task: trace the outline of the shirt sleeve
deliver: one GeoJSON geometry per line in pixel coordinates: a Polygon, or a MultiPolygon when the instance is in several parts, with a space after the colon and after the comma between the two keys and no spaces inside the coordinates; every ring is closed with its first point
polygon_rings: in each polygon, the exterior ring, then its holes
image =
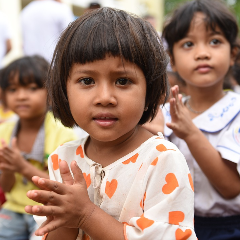
{"type": "Polygon", "coordinates": [[[192,179],[185,159],[176,147],[171,149],[167,148],[163,145],[162,148],[163,151],[159,154],[157,158],[153,160],[146,173],[145,180],[146,187],[145,188],[146,191],[140,205],[143,209],[143,214],[139,217],[132,217],[129,222],[124,224],[124,235],[126,240],[142,240],[146,239],[150,240],[163,239],[167,239],[176,240],[180,239],[197,240],[193,226],[194,212],[194,192],[192,179]]]}
{"type": "MultiPolygon", "coordinates": [[[[217,144],[217,149],[221,155],[222,159],[226,159],[239,165],[240,163],[240,116],[238,116],[228,127],[227,129],[223,131],[223,132],[219,138],[219,140],[217,144]]],[[[239,169],[238,172],[240,173],[239,169]]]]}

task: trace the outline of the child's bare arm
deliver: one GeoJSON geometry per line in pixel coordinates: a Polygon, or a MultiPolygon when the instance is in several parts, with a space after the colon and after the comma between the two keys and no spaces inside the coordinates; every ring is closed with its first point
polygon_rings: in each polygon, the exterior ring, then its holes
{"type": "Polygon", "coordinates": [[[56,239],[55,236],[58,235],[58,239],[65,239],[67,238],[62,237],[68,235],[67,239],[71,239],[76,239],[77,230],[80,228],[95,240],[101,239],[110,240],[114,239],[117,240],[124,240],[124,225],[106,213],[94,204],[89,198],[85,181],[81,171],[74,160],[71,164],[71,168],[74,178],[73,180],[66,161],[62,161],[60,164],[60,171],[64,184],[46,179],[35,177],[33,178],[33,182],[42,189],[46,190],[35,190],[28,192],[28,197],[38,202],[45,204],[45,206],[27,206],[25,209],[28,213],[43,216],[47,216],[47,221],[43,223],[41,227],[36,232],[37,235],[42,235],[48,232],[51,232],[47,238],[47,240],[56,239]],[[69,237],[69,233],[71,233],[72,238],[69,237]]]}
{"type": "Polygon", "coordinates": [[[160,106],[157,114],[155,118],[150,122],[145,123],[143,126],[143,127],[152,133],[156,135],[157,135],[158,132],[162,132],[163,134],[164,128],[164,117],[161,109],[160,106]]]}
{"type": "Polygon", "coordinates": [[[207,177],[211,183],[216,189],[224,198],[229,199],[236,197],[240,192],[240,177],[238,173],[236,168],[236,164],[222,158],[219,153],[211,144],[204,135],[193,123],[190,117],[186,108],[181,101],[181,97],[178,93],[178,89],[175,85],[172,89],[173,98],[170,99],[170,111],[172,119],[172,123],[167,123],[167,126],[172,129],[177,136],[182,139],[187,143],[188,147],[192,154],[204,173],[207,177]]]}
{"type": "Polygon", "coordinates": [[[1,172],[0,177],[0,185],[3,191],[6,192],[10,192],[10,191],[14,185],[15,183],[15,179],[14,172],[5,170],[2,168],[1,167],[1,162],[0,164],[0,168],[1,172]]]}

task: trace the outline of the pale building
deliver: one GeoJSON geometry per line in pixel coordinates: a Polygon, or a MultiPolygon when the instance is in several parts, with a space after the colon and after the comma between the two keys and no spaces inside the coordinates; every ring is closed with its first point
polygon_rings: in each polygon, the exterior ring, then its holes
{"type": "MultiPolygon", "coordinates": [[[[90,2],[97,2],[104,6],[122,9],[131,12],[140,16],[143,16],[147,14],[151,14],[156,18],[157,22],[157,30],[161,32],[164,15],[164,0],[62,0],[63,4],[68,4],[72,9],[75,15],[78,16],[82,14],[85,7],[87,7],[90,2]]],[[[6,14],[8,18],[10,29],[11,27],[12,39],[12,44],[13,46],[11,51],[4,59],[4,65],[8,64],[8,63],[17,58],[23,56],[22,45],[22,41],[20,23],[19,19],[22,8],[33,0],[0,0],[0,10],[6,14]]]]}

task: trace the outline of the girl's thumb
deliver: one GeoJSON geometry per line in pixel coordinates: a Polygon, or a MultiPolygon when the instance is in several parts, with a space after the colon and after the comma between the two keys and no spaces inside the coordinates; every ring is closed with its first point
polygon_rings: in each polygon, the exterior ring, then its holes
{"type": "Polygon", "coordinates": [[[85,182],[82,171],[81,170],[77,164],[77,162],[76,161],[72,161],[71,164],[71,169],[73,174],[74,180],[74,182],[80,184],[78,183],[82,183],[83,179],[85,182]]]}

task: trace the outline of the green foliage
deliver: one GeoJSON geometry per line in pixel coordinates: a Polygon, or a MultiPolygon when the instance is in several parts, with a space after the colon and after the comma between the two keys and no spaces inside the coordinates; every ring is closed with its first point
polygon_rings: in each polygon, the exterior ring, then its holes
{"type": "MultiPolygon", "coordinates": [[[[165,0],[165,16],[167,16],[173,12],[178,6],[189,0],[165,0]]],[[[224,0],[228,5],[230,8],[235,14],[238,21],[239,27],[240,25],[240,0],[224,0]]]]}

